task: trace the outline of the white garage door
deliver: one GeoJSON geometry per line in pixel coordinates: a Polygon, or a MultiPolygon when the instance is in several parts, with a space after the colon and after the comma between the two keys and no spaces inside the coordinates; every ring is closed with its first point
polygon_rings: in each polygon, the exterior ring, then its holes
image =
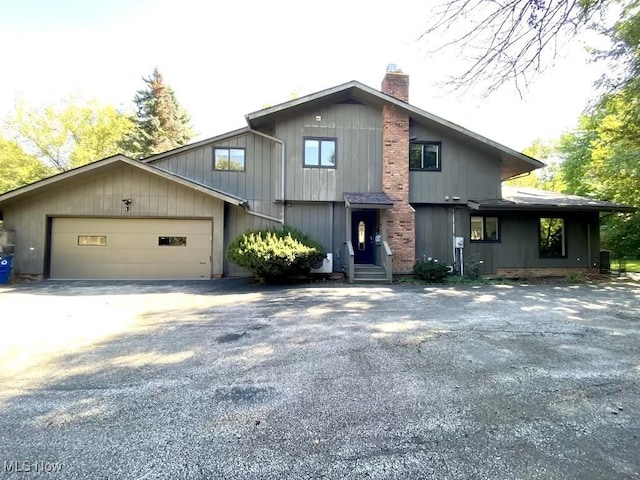
{"type": "Polygon", "coordinates": [[[52,236],[50,277],[56,279],[209,279],[211,275],[212,224],[210,220],[135,219],[67,218],[54,218],[52,226],[52,236]]]}

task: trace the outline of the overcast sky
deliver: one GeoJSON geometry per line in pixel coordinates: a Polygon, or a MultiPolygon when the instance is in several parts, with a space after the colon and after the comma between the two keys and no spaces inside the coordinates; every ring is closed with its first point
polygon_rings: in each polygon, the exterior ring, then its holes
{"type": "Polygon", "coordinates": [[[550,138],[573,126],[592,95],[592,85],[603,67],[589,64],[581,45],[575,45],[556,66],[534,84],[522,101],[510,87],[485,100],[469,94],[446,94],[437,83],[453,72],[455,54],[438,57],[426,56],[427,45],[416,40],[434,5],[428,1],[395,0],[391,3],[335,0],[321,2],[168,0],[112,0],[101,2],[86,0],[0,0],[0,42],[3,52],[3,71],[0,77],[0,118],[5,118],[19,98],[33,104],[55,102],[71,93],[130,109],[135,91],[144,87],[141,76],[148,76],[156,64],[191,116],[199,139],[217,135],[245,125],[244,114],[290,99],[292,92],[302,95],[355,79],[378,89],[388,63],[395,63],[410,75],[410,103],[520,151],[538,137],[550,138]]]}

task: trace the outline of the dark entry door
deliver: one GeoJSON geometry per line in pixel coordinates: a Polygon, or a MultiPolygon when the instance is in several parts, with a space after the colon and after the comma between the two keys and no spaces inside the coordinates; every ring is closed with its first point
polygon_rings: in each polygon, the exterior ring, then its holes
{"type": "Polygon", "coordinates": [[[371,264],[375,263],[375,246],[376,222],[377,212],[374,210],[365,210],[361,211],[352,211],[352,243],[354,250],[354,262],[357,264],[371,264]]]}

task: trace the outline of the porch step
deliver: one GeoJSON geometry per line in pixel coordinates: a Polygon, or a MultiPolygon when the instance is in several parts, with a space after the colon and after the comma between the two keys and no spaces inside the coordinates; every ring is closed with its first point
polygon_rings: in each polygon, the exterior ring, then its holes
{"type": "Polygon", "coordinates": [[[354,270],[354,283],[389,283],[387,279],[386,272],[382,266],[363,264],[356,264],[354,270]]]}

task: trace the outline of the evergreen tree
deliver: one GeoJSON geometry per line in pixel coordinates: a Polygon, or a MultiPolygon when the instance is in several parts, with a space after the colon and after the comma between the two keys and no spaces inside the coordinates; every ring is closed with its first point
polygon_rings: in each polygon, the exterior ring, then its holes
{"type": "Polygon", "coordinates": [[[149,78],[142,78],[146,84],[146,89],[137,91],[134,100],[138,113],[132,119],[136,124],[136,129],[120,144],[126,153],[134,158],[142,158],[184,145],[190,141],[193,135],[189,116],[177,100],[174,90],[164,82],[162,75],[156,66],[149,78]]]}

